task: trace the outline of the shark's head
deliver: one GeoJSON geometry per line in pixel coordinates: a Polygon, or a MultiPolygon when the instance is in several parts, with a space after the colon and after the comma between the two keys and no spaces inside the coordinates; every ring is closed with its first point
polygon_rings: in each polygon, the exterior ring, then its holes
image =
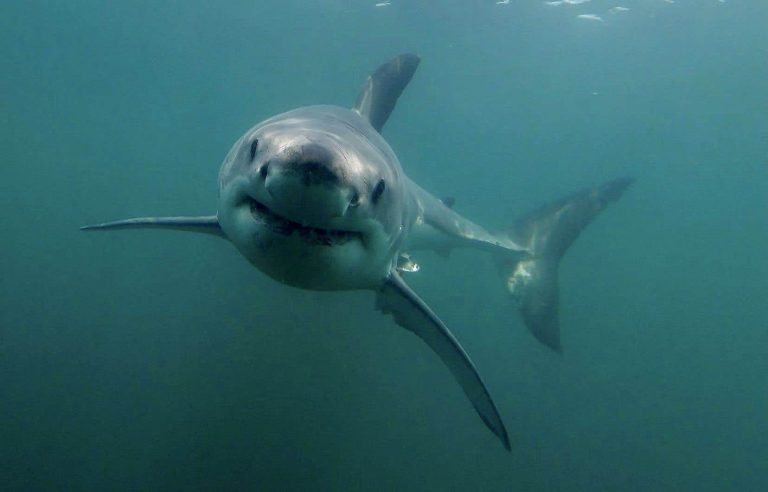
{"type": "Polygon", "coordinates": [[[343,289],[366,288],[379,284],[389,271],[399,240],[404,219],[402,171],[390,148],[365,121],[352,111],[327,106],[304,108],[277,116],[255,126],[236,142],[223,163],[219,178],[218,220],[224,233],[250,262],[274,279],[290,285],[312,289],[343,289]]]}

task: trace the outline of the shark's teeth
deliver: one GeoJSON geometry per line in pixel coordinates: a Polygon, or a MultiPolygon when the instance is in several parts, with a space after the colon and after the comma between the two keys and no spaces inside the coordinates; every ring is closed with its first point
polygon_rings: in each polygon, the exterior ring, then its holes
{"type": "Polygon", "coordinates": [[[296,233],[308,242],[329,246],[344,244],[352,239],[361,239],[361,232],[321,228],[314,227],[303,225],[280,216],[263,204],[251,198],[248,198],[251,213],[254,219],[262,223],[271,230],[276,233],[288,236],[296,233]]]}

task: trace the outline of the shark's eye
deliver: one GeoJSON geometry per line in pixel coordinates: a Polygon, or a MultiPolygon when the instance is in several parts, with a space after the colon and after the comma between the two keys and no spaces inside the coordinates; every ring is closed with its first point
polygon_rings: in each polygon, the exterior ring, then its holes
{"type": "Polygon", "coordinates": [[[372,193],[371,199],[373,204],[377,203],[381,196],[385,190],[385,181],[381,178],[378,183],[376,185],[372,193]]]}
{"type": "Polygon", "coordinates": [[[255,155],[258,148],[258,139],[255,139],[251,142],[250,147],[250,159],[252,162],[255,156],[255,155]]]}

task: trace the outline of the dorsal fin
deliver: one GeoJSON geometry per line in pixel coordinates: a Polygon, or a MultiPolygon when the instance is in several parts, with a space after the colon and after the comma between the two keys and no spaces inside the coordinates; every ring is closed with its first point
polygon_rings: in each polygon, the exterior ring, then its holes
{"type": "Polygon", "coordinates": [[[414,54],[402,54],[380,66],[373,74],[369,76],[359,94],[353,110],[368,120],[375,129],[380,132],[395,106],[397,100],[411,79],[420,61],[419,57],[414,54]]]}

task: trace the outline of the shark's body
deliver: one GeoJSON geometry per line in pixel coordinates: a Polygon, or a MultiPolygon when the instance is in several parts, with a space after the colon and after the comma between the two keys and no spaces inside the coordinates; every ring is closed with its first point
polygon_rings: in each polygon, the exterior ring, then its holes
{"type": "Polygon", "coordinates": [[[508,435],[490,395],[465,351],[438,317],[404,282],[399,272],[417,270],[407,253],[423,248],[444,252],[464,246],[492,253],[506,279],[508,289],[519,302],[523,319],[536,337],[555,350],[560,350],[557,308],[557,262],[570,243],[607,203],[618,198],[631,180],[621,179],[581,192],[525,216],[507,231],[495,235],[453,211],[451,207],[422,189],[405,175],[395,154],[380,133],[397,100],[417,68],[419,57],[405,54],[381,66],[366,83],[354,107],[308,106],[272,117],[249,130],[234,145],[222,165],[219,177],[219,203],[217,216],[140,218],[88,226],[83,229],[157,227],[214,234],[230,241],[257,268],[278,281],[301,288],[317,290],[369,289],[377,293],[377,309],[393,315],[397,323],[421,337],[447,365],[483,420],[509,450],[508,435]]]}

